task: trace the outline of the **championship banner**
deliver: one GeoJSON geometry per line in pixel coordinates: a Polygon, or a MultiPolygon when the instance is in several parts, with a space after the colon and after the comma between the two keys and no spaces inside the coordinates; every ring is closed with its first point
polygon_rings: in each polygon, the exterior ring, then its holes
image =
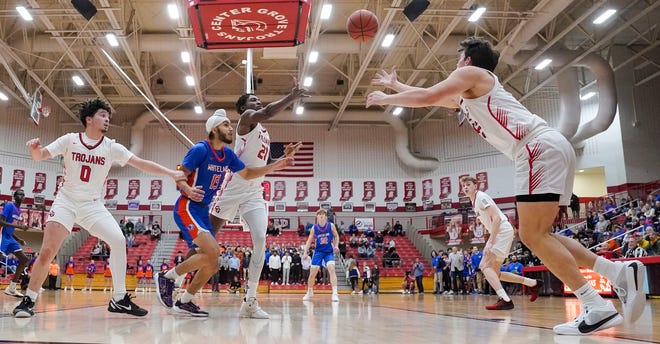
{"type": "Polygon", "coordinates": [[[476,173],[475,179],[477,180],[477,189],[484,192],[488,190],[488,177],[487,172],[478,172],[480,173],[476,173]]]}
{"type": "Polygon", "coordinates": [[[432,179],[427,179],[422,181],[422,200],[425,201],[431,199],[431,198],[433,194],[433,186],[432,179]]]}
{"type": "Polygon", "coordinates": [[[263,181],[262,184],[263,192],[263,196],[264,200],[268,202],[269,201],[271,200],[271,193],[270,195],[271,187],[271,183],[268,181],[263,181]]]}
{"type": "Polygon", "coordinates": [[[440,193],[439,198],[444,199],[448,197],[451,193],[451,181],[450,177],[444,177],[440,179],[440,193]]]}
{"type": "Polygon", "coordinates": [[[160,179],[152,179],[150,185],[150,194],[148,199],[151,200],[155,200],[159,198],[162,194],[162,180],[160,179]]]}
{"type": "Polygon", "coordinates": [[[286,185],[285,181],[275,181],[274,184],[274,189],[273,200],[276,201],[281,201],[286,195],[286,185]]]}
{"type": "Polygon", "coordinates": [[[328,200],[331,194],[331,185],[330,181],[319,181],[319,196],[317,200],[320,201],[324,201],[328,200]]]}
{"type": "Polygon", "coordinates": [[[25,170],[15,169],[13,172],[13,177],[11,189],[12,191],[24,187],[25,177],[25,170]]]}
{"type": "Polygon", "coordinates": [[[58,193],[62,183],[63,183],[64,179],[63,175],[58,175],[57,177],[56,175],[56,179],[54,195],[55,197],[58,193]]]}
{"type": "Polygon", "coordinates": [[[375,182],[373,181],[365,181],[363,185],[364,185],[363,193],[363,197],[362,201],[370,201],[374,198],[375,194],[375,182]]]}
{"type": "Polygon", "coordinates": [[[408,181],[404,182],[404,196],[403,201],[405,202],[409,202],[414,200],[416,196],[416,185],[414,181],[408,181]]]}
{"type": "Polygon", "coordinates": [[[466,196],[462,190],[461,180],[464,176],[465,177],[469,176],[469,174],[458,175],[458,198],[466,196]]]}
{"type": "Polygon", "coordinates": [[[352,198],[353,194],[353,182],[351,181],[342,181],[341,184],[341,195],[340,200],[341,202],[348,201],[352,198]]]}
{"type": "Polygon", "coordinates": [[[34,193],[41,193],[45,190],[46,186],[46,181],[47,177],[46,173],[40,172],[36,172],[35,174],[35,178],[34,187],[32,191],[34,193]]]}
{"type": "Polygon", "coordinates": [[[117,196],[118,190],[118,180],[116,179],[107,179],[106,182],[106,193],[104,197],[104,199],[112,199],[117,196]]]}
{"type": "Polygon", "coordinates": [[[452,246],[460,245],[462,241],[462,229],[463,219],[462,215],[456,215],[452,216],[445,216],[445,224],[448,234],[447,245],[452,246]]]}
{"type": "Polygon", "coordinates": [[[387,181],[385,184],[385,189],[386,195],[384,200],[385,202],[389,202],[394,200],[398,197],[397,190],[397,182],[395,181],[387,181]]]}
{"type": "MultiPolygon", "coordinates": [[[[140,194],[140,180],[136,179],[131,179],[129,180],[128,189],[128,193],[126,199],[129,200],[133,200],[138,198],[140,194]]],[[[139,203],[138,201],[138,205],[139,207],[139,203]]]]}
{"type": "Polygon", "coordinates": [[[302,201],[306,199],[308,195],[308,185],[307,181],[297,181],[296,184],[296,192],[295,201],[302,201]]]}

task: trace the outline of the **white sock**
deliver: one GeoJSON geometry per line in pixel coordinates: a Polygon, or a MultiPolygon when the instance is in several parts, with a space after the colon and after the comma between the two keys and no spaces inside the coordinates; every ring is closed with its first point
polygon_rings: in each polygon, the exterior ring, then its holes
{"type": "MultiPolygon", "coordinates": [[[[181,276],[176,273],[175,269],[171,269],[163,276],[166,278],[171,280],[175,280],[181,276]]],[[[184,275],[185,277],[185,274],[184,275]]]]}
{"type": "Polygon", "coordinates": [[[337,292],[337,286],[333,286],[332,288],[332,292],[333,294],[337,294],[338,290],[337,292]]]}
{"type": "Polygon", "coordinates": [[[523,284],[526,286],[528,286],[532,287],[536,285],[537,284],[537,280],[528,278],[524,278],[523,284]]]}
{"type": "Polygon", "coordinates": [[[125,296],[126,293],[124,292],[114,292],[113,295],[113,300],[118,301],[122,300],[125,296]]]}
{"type": "Polygon", "coordinates": [[[16,285],[17,283],[12,281],[12,283],[11,281],[8,287],[9,290],[14,290],[16,289],[16,285]]]}
{"type": "Polygon", "coordinates": [[[180,299],[181,303],[187,303],[191,301],[194,297],[194,295],[189,293],[187,290],[181,297],[180,299]]]}
{"type": "Polygon", "coordinates": [[[35,292],[29,289],[27,289],[26,294],[34,303],[36,301],[38,296],[38,292],[35,292]]]}
{"type": "Polygon", "coordinates": [[[593,269],[594,271],[607,278],[611,283],[615,282],[617,278],[623,264],[613,262],[601,256],[598,256],[594,264],[593,269]]]}
{"type": "Polygon", "coordinates": [[[500,289],[496,291],[496,294],[504,300],[504,301],[508,302],[512,301],[511,300],[504,289],[500,289]]]}
{"type": "Polygon", "coordinates": [[[307,293],[311,295],[312,293],[313,295],[313,288],[308,288],[308,289],[307,293]]]}
{"type": "MultiPolygon", "coordinates": [[[[186,274],[184,274],[177,277],[176,278],[174,282],[175,287],[180,288],[184,281],[186,276],[186,274]]],[[[173,268],[172,271],[174,270],[173,268]]]]}
{"type": "Polygon", "coordinates": [[[596,307],[601,306],[607,304],[604,300],[589,283],[585,283],[583,286],[575,290],[575,294],[581,302],[584,305],[588,307],[596,307]]]}

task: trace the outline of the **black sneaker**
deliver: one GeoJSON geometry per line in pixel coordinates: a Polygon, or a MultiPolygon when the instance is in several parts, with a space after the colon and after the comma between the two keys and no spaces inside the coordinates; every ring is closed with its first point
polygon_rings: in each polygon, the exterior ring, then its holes
{"type": "Polygon", "coordinates": [[[208,317],[208,312],[202,310],[196,305],[191,301],[187,302],[188,303],[183,303],[179,300],[178,299],[174,305],[173,309],[177,311],[184,312],[188,313],[194,317],[208,317]]]}
{"type": "Polygon", "coordinates": [[[31,299],[29,296],[24,296],[20,304],[14,308],[13,313],[14,317],[19,318],[27,318],[31,317],[35,314],[34,313],[33,309],[35,304],[31,299]]]}
{"type": "Polygon", "coordinates": [[[154,277],[156,288],[156,295],[159,302],[164,306],[168,308],[172,308],[173,304],[173,299],[174,281],[164,277],[166,273],[157,272],[154,277]]]}
{"type": "Polygon", "coordinates": [[[124,313],[136,316],[145,316],[148,312],[147,310],[140,307],[136,304],[131,301],[132,297],[130,294],[126,293],[123,299],[119,301],[115,301],[112,297],[108,306],[108,311],[116,313],[124,313]]]}

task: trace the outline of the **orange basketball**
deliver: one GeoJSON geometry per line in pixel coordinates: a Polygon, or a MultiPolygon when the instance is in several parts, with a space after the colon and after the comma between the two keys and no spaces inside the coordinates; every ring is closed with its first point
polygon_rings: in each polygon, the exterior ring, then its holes
{"type": "Polygon", "coordinates": [[[359,42],[365,42],[371,40],[377,33],[379,25],[377,16],[373,13],[364,9],[353,12],[349,17],[347,23],[347,30],[350,37],[359,42]]]}

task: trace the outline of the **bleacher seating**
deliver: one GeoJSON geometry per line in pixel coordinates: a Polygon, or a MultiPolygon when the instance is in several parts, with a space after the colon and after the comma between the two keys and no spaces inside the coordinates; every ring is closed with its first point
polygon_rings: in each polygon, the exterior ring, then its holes
{"type": "MultiPolygon", "coordinates": [[[[135,274],[135,267],[138,257],[142,257],[144,263],[151,257],[159,241],[151,241],[149,235],[137,234],[136,233],[134,241],[143,243],[136,247],[128,248],[127,257],[128,265],[134,268],[127,271],[128,274],[135,274]]],[[[74,261],[76,265],[75,273],[85,273],[86,266],[89,263],[91,252],[98,241],[97,237],[90,235],[88,239],[84,242],[74,255],[74,261]]],[[[101,259],[95,259],[95,264],[97,267],[97,273],[103,273],[104,261],[101,259]]]]}

